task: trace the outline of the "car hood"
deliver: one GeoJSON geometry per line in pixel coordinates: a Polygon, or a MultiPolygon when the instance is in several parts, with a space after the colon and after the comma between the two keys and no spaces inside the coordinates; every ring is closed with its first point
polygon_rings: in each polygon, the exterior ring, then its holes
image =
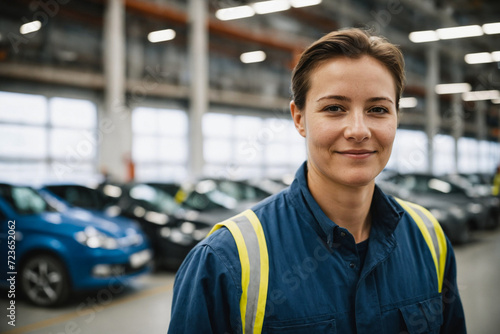
{"type": "Polygon", "coordinates": [[[47,212],[39,214],[26,216],[19,216],[15,221],[22,230],[28,230],[44,232],[48,230],[55,234],[72,236],[77,232],[81,231],[90,226],[110,236],[117,238],[124,237],[131,233],[130,229],[134,229],[138,234],[138,230],[134,223],[128,222],[119,223],[108,218],[103,217],[84,210],[76,209],[72,209],[64,212],[47,212]]]}

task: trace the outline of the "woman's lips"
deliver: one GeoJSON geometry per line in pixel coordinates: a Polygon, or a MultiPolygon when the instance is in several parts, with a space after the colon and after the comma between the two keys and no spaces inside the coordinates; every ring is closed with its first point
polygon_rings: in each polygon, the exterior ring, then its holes
{"type": "Polygon", "coordinates": [[[365,159],[371,156],[377,152],[373,150],[345,150],[343,151],[337,151],[337,153],[349,158],[358,159],[365,159]]]}

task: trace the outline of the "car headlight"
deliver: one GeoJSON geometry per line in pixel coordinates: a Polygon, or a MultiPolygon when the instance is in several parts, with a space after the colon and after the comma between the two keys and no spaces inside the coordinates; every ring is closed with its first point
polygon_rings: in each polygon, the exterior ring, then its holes
{"type": "Polygon", "coordinates": [[[460,207],[456,206],[452,206],[451,208],[450,206],[450,213],[451,213],[456,217],[454,218],[460,219],[460,220],[465,218],[466,217],[466,213],[465,210],[460,207]]]}
{"type": "Polygon", "coordinates": [[[175,243],[186,245],[190,245],[193,241],[197,242],[203,239],[210,232],[211,228],[209,227],[204,227],[200,228],[195,224],[191,222],[185,221],[177,227],[163,227],[160,231],[161,236],[170,240],[175,243]]]}
{"type": "Polygon", "coordinates": [[[483,210],[483,206],[481,204],[477,203],[469,203],[467,206],[468,211],[474,214],[478,214],[482,212],[483,210]]]}
{"type": "Polygon", "coordinates": [[[90,248],[116,249],[118,248],[118,243],[117,239],[108,236],[101,232],[100,232],[93,227],[89,226],[84,229],[84,231],[77,232],[74,237],[80,243],[90,248]]]}

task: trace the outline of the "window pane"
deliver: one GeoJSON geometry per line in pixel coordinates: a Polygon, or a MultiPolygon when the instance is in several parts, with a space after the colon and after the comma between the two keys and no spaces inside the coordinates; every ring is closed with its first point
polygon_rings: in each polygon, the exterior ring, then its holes
{"type": "Polygon", "coordinates": [[[47,176],[47,165],[41,162],[35,163],[20,163],[16,162],[12,163],[4,163],[0,162],[0,174],[2,177],[2,179],[8,180],[14,182],[29,183],[33,183],[35,184],[44,180],[47,176]]]}
{"type": "Polygon", "coordinates": [[[269,140],[269,136],[268,134],[269,130],[263,131],[263,123],[261,118],[249,116],[235,116],[235,135],[239,138],[255,138],[261,141],[269,140]]]}
{"type": "Polygon", "coordinates": [[[153,134],[157,133],[158,116],[156,110],[157,109],[145,108],[141,107],[133,110],[132,115],[132,129],[134,134],[153,134]]]}
{"type": "Polygon", "coordinates": [[[132,155],[133,161],[138,162],[155,161],[158,157],[158,143],[155,136],[135,136],[133,142],[132,146],[133,157],[132,155]]]}
{"type": "Polygon", "coordinates": [[[434,173],[438,175],[454,173],[455,169],[455,143],[454,138],[448,135],[439,135],[439,134],[434,137],[433,167],[434,173]]]}
{"type": "Polygon", "coordinates": [[[44,158],[47,153],[47,142],[44,128],[40,127],[26,126],[10,125],[0,124],[0,157],[31,158],[44,158]]]}
{"type": "Polygon", "coordinates": [[[289,160],[289,149],[288,145],[280,143],[273,143],[275,144],[270,144],[266,146],[266,162],[270,165],[280,165],[286,164],[289,160]]]}
{"type": "Polygon", "coordinates": [[[427,137],[425,133],[421,131],[405,130],[397,130],[396,137],[393,149],[392,159],[396,159],[396,164],[399,172],[405,173],[416,172],[425,172],[427,169],[427,137]]]}
{"type": "Polygon", "coordinates": [[[56,97],[51,99],[49,105],[51,117],[51,121],[54,126],[61,127],[81,128],[94,129],[97,123],[97,113],[95,104],[86,100],[63,98],[56,97]]]}
{"type": "Polygon", "coordinates": [[[263,161],[264,153],[263,146],[251,140],[236,140],[236,159],[233,160],[234,163],[238,165],[253,165],[261,163],[263,161]]]}
{"type": "Polygon", "coordinates": [[[0,92],[0,122],[17,122],[29,124],[46,124],[48,118],[46,98],[44,96],[27,94],[4,92],[0,92]]]}
{"type": "Polygon", "coordinates": [[[473,173],[477,172],[478,168],[477,164],[478,156],[478,149],[477,140],[470,138],[466,138],[464,137],[459,139],[458,144],[458,151],[459,155],[458,164],[458,168],[459,172],[464,173],[473,173]]]}
{"type": "Polygon", "coordinates": [[[233,132],[233,116],[225,114],[210,113],[203,115],[203,122],[202,126],[203,130],[203,135],[206,137],[231,137],[233,132]]]}
{"type": "Polygon", "coordinates": [[[271,142],[288,142],[289,132],[288,130],[290,121],[288,120],[276,118],[269,118],[271,119],[266,119],[264,124],[264,128],[268,129],[272,135],[271,142]]]}
{"type": "Polygon", "coordinates": [[[229,163],[231,159],[232,153],[231,155],[232,146],[230,140],[218,139],[206,139],[204,142],[204,158],[207,163],[229,163]]]}
{"type": "Polygon", "coordinates": [[[188,120],[186,112],[175,110],[159,110],[159,132],[161,135],[174,136],[186,136],[188,132],[188,120]]]}
{"type": "Polygon", "coordinates": [[[71,160],[63,159],[65,160],[56,161],[51,164],[49,172],[50,178],[59,181],[86,182],[91,182],[99,180],[99,176],[96,173],[94,164],[90,162],[81,162],[75,163],[71,160]]]}
{"type": "Polygon", "coordinates": [[[159,154],[158,159],[162,161],[166,161],[182,163],[187,161],[187,144],[185,140],[176,138],[161,138],[159,141],[159,154]]]}
{"type": "Polygon", "coordinates": [[[307,159],[306,147],[304,142],[301,143],[292,145],[292,149],[290,152],[290,157],[289,161],[294,165],[299,166],[307,159]]]}
{"type": "Polygon", "coordinates": [[[94,160],[96,153],[96,142],[93,138],[93,132],[89,131],[79,130],[80,131],[61,129],[53,129],[50,134],[50,156],[57,158],[64,158],[71,161],[94,160]]]}

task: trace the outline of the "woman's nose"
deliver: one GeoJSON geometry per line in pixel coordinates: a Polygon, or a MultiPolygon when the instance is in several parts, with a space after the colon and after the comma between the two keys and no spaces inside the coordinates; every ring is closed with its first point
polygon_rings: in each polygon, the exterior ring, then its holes
{"type": "Polygon", "coordinates": [[[357,142],[361,142],[366,140],[370,138],[371,134],[370,130],[366,122],[365,115],[360,112],[352,112],[346,120],[347,123],[345,129],[344,133],[344,137],[348,140],[352,140],[357,142]]]}

